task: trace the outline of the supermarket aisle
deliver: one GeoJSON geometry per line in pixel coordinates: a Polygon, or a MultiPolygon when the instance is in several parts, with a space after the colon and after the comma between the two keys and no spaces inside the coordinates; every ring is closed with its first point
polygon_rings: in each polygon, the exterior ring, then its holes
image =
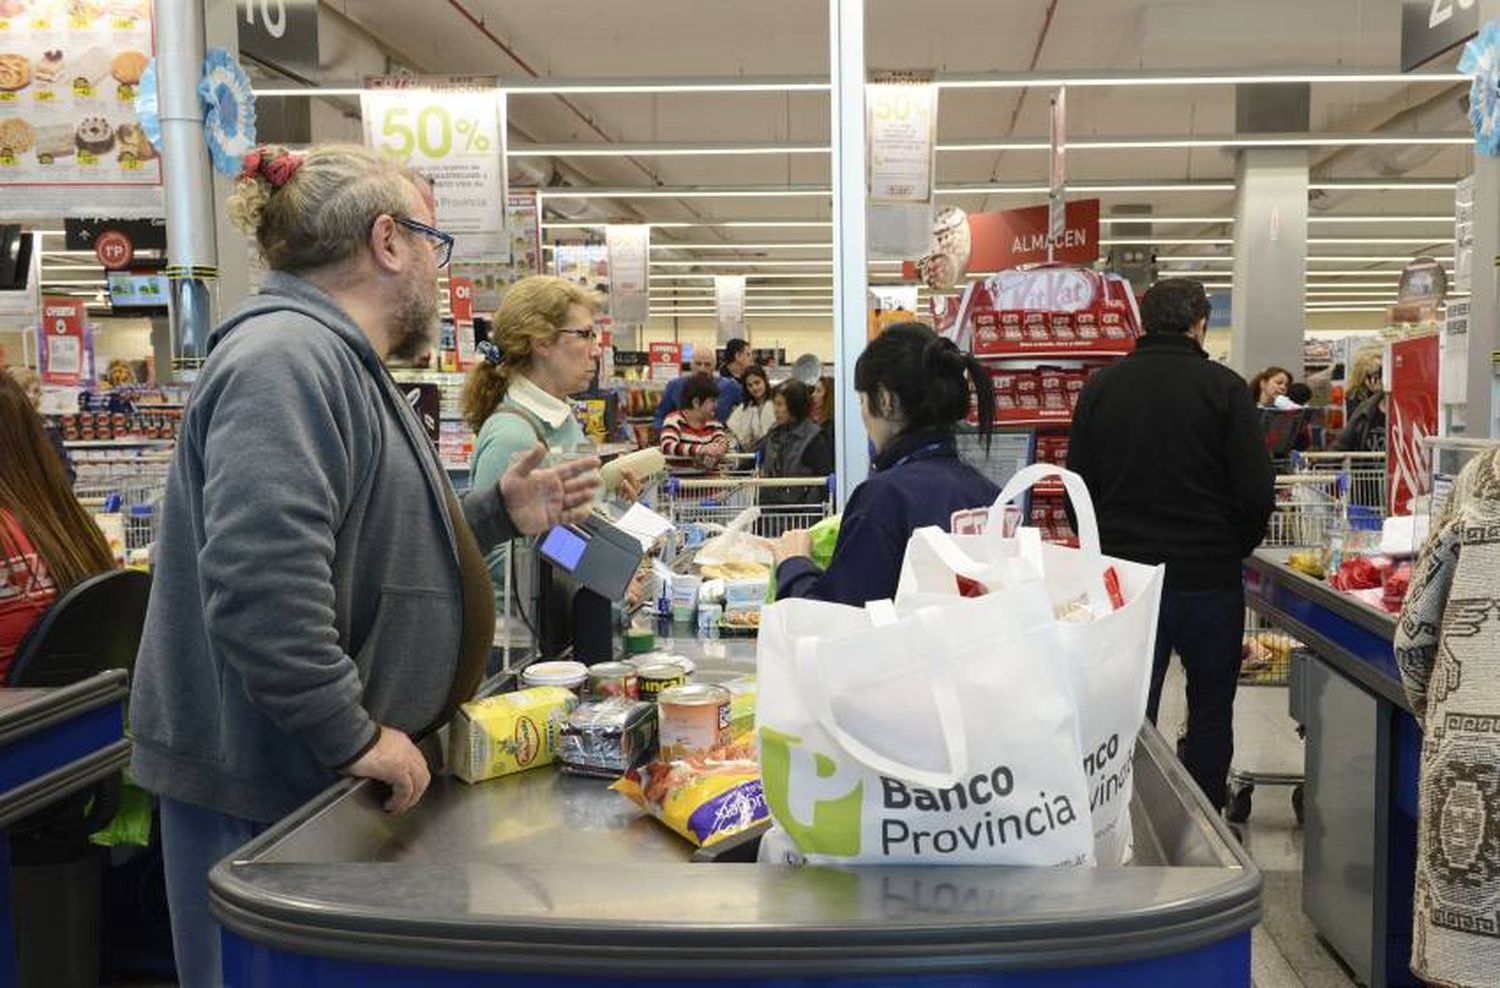
{"type": "MultiPolygon", "coordinates": [[[[1321,944],[1301,910],[1302,831],[1292,811],[1289,788],[1257,789],[1244,837],[1246,846],[1264,874],[1264,918],[1252,936],[1252,973],[1254,988],[1353,988],[1357,984],[1333,954],[1321,944]]],[[[1236,699],[1236,769],[1265,772],[1296,772],[1301,770],[1302,748],[1294,724],[1286,713],[1287,697],[1284,687],[1242,687],[1236,699]]],[[[1159,727],[1166,738],[1175,738],[1184,716],[1183,681],[1180,667],[1174,664],[1164,693],[1159,727]]]]}

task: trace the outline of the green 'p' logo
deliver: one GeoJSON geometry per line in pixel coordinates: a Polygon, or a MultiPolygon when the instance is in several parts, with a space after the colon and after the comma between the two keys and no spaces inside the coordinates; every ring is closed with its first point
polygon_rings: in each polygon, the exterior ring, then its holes
{"type": "Polygon", "coordinates": [[[814,797],[833,787],[839,773],[837,764],[825,755],[806,752],[800,739],[762,726],[760,737],[764,794],[775,819],[803,852],[843,857],[858,856],[861,846],[861,808],[864,782],[858,782],[849,790],[830,799],[812,799],[811,821],[800,819],[793,811],[792,790],[806,793],[809,786],[814,797]]]}

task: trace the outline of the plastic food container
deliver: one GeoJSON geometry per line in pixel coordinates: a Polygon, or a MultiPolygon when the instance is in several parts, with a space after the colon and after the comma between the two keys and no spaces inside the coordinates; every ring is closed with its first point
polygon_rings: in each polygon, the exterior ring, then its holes
{"type": "Polygon", "coordinates": [[[730,717],[731,693],[722,687],[710,685],[683,685],[664,690],[658,697],[658,730],[661,761],[671,761],[706,756],[726,743],[730,717]]]}
{"type": "Polygon", "coordinates": [[[521,685],[526,688],[545,686],[561,687],[572,691],[581,698],[589,679],[588,669],[583,663],[568,661],[545,661],[527,666],[521,673],[521,685]]]}

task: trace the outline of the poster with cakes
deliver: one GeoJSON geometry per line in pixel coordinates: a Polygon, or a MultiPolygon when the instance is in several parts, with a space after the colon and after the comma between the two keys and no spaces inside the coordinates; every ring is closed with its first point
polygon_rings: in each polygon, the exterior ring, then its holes
{"type": "Polygon", "coordinates": [[[158,186],[161,182],[160,161],[137,121],[132,102],[153,50],[151,0],[0,0],[0,186],[158,186]]]}

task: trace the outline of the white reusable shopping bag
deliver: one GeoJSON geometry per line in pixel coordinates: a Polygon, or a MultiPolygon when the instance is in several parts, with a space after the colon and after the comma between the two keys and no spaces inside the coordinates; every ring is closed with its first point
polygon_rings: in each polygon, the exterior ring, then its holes
{"type": "Polygon", "coordinates": [[[1078,700],[1079,729],[1095,836],[1095,857],[1100,864],[1127,863],[1131,853],[1130,801],[1135,743],[1147,703],[1165,568],[1105,556],[1101,551],[1097,520],[1086,486],[1078,475],[1053,465],[1037,464],[1018,470],[992,507],[986,535],[951,536],[935,528],[919,530],[909,543],[896,600],[899,611],[930,605],[934,600],[959,595],[959,576],[1002,594],[1039,580],[1055,609],[1086,600],[1094,619],[1081,622],[1053,619],[1050,627],[1037,633],[1048,643],[1044,660],[1067,671],[1078,700]],[[1075,510],[1080,546],[1075,549],[1043,543],[1034,529],[1022,528],[1010,540],[999,535],[1004,507],[1039,481],[1054,476],[1061,478],[1075,510]],[[1114,609],[1104,574],[1113,568],[1125,606],[1114,609]]]}
{"type": "Polygon", "coordinates": [[[1070,679],[1062,667],[1046,662],[1046,644],[1034,634],[1051,625],[1050,607],[1038,583],[1009,595],[949,600],[899,616],[889,600],[861,608],[803,600],[780,601],[764,609],[758,638],[758,725],[765,795],[773,820],[806,860],[818,863],[1072,865],[1093,863],[1093,843],[1070,679]],[[1013,642],[1011,649],[995,649],[996,641],[1013,642]]]}

